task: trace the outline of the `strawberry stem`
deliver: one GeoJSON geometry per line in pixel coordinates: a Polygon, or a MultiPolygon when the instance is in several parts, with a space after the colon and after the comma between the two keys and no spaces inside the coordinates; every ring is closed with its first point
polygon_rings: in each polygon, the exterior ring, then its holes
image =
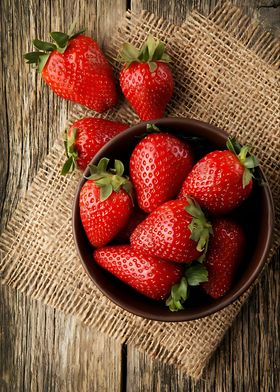
{"type": "Polygon", "coordinates": [[[208,272],[205,266],[195,262],[187,266],[185,270],[184,275],[179,283],[175,284],[172,286],[170,295],[166,301],[166,304],[172,312],[177,311],[184,309],[183,303],[186,301],[189,295],[190,287],[199,285],[201,283],[208,281],[208,272]]]}
{"type": "Polygon", "coordinates": [[[132,185],[127,176],[123,176],[124,170],[124,166],[122,162],[118,160],[114,160],[114,168],[108,169],[109,159],[104,157],[99,161],[98,165],[90,165],[90,171],[91,175],[85,178],[89,180],[93,180],[100,189],[100,200],[104,201],[111,195],[113,191],[118,192],[123,188],[131,197],[132,185]]]}
{"type": "Polygon", "coordinates": [[[156,40],[153,36],[149,35],[147,38],[146,42],[142,45],[141,49],[137,49],[132,45],[128,43],[123,44],[120,50],[119,57],[119,61],[126,63],[126,70],[133,62],[143,63],[147,63],[152,74],[157,68],[157,61],[168,63],[171,61],[169,55],[165,53],[165,47],[164,43],[159,40],[156,40]]]}
{"type": "Polygon", "coordinates": [[[67,159],[62,169],[61,174],[65,175],[70,172],[73,172],[76,167],[76,161],[78,157],[78,153],[75,147],[75,142],[77,134],[78,129],[76,128],[72,128],[71,131],[70,136],[68,136],[68,132],[66,129],[64,139],[64,143],[67,159]]]}
{"type": "Polygon", "coordinates": [[[204,252],[203,253],[198,260],[202,262],[204,260],[208,245],[210,234],[213,234],[212,227],[211,223],[207,221],[207,220],[201,208],[195,199],[189,197],[187,198],[188,204],[185,208],[186,210],[193,218],[191,222],[188,226],[191,232],[190,238],[197,243],[196,249],[200,252],[204,252]]]}
{"type": "Polygon", "coordinates": [[[257,158],[253,155],[248,156],[249,152],[250,154],[251,146],[248,145],[242,146],[237,142],[235,138],[233,138],[229,137],[226,144],[228,149],[234,153],[244,167],[244,170],[242,180],[242,185],[244,189],[250,182],[253,176],[254,170],[259,164],[259,162],[257,158]]]}

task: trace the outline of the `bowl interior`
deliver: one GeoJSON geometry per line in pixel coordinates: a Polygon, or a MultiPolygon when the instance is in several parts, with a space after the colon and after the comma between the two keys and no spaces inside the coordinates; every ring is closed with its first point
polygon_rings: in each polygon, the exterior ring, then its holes
{"type": "MultiPolygon", "coordinates": [[[[247,239],[246,253],[240,266],[231,289],[224,297],[216,300],[210,298],[199,288],[192,288],[191,299],[185,303],[185,310],[178,312],[170,312],[163,302],[150,300],[137,292],[104,270],[95,263],[92,256],[93,250],[86,236],[80,219],[79,206],[79,192],[86,179],[82,179],[78,187],[73,208],[73,231],[75,241],[80,258],[88,274],[101,291],[116,304],[133,313],[144,317],[161,321],[185,321],[200,318],[220,310],[244,293],[254,280],[263,266],[269,247],[273,224],[273,208],[271,195],[268,186],[259,186],[254,184],[252,193],[246,202],[234,212],[234,216],[244,227],[247,239]]],[[[182,137],[195,137],[189,141],[203,147],[197,149],[197,159],[203,154],[215,149],[226,149],[225,145],[228,135],[223,131],[211,125],[196,120],[186,119],[167,118],[153,121],[162,131],[166,131],[182,137]],[[197,137],[202,139],[197,141],[197,137]]],[[[92,161],[94,165],[104,156],[111,159],[120,159],[128,169],[129,158],[134,147],[139,141],[139,136],[145,134],[146,123],[141,123],[125,131],[113,139],[102,148],[92,161]]],[[[260,177],[264,178],[262,170],[258,169],[260,177]]],[[[88,168],[84,175],[89,175],[88,168]]]]}

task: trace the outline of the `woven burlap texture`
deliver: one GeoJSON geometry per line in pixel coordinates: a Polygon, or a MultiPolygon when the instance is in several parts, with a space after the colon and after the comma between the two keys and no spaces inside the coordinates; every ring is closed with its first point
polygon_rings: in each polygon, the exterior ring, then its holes
{"type": "MultiPolygon", "coordinates": [[[[1,257],[0,268],[2,282],[67,313],[75,315],[85,323],[110,336],[121,341],[126,341],[155,358],[177,366],[195,379],[199,378],[208,360],[248,296],[249,292],[230,306],[215,314],[200,320],[182,323],[164,323],[146,320],[128,313],[113,304],[99,292],[85,273],[77,257],[71,231],[71,214],[73,197],[79,178],[78,173],[63,178],[59,173],[65,158],[62,143],[57,142],[36,177],[30,190],[19,206],[0,240],[1,257]]],[[[279,107],[277,63],[279,59],[279,49],[269,34],[263,32],[236,8],[227,4],[207,17],[195,12],[191,13],[182,27],[175,26],[146,12],[139,15],[127,13],[107,53],[117,74],[120,65],[114,60],[117,56],[117,49],[122,42],[129,41],[139,47],[149,32],[167,43],[167,50],[173,59],[173,70],[176,82],[175,95],[168,107],[167,115],[197,118],[214,124],[237,136],[240,141],[252,144],[261,162],[271,185],[278,215],[273,250],[279,245],[279,199],[280,181],[278,161],[279,157],[279,107]]],[[[123,103],[113,111],[107,113],[106,117],[133,123],[139,121],[127,104],[123,103]]],[[[86,115],[96,115],[80,107],[75,107],[69,122],[86,115]]]]}

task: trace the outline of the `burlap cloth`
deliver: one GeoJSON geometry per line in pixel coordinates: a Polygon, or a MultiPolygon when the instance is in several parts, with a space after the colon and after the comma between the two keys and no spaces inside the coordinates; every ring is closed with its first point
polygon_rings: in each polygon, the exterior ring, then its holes
{"type": "MultiPolygon", "coordinates": [[[[177,366],[194,378],[199,378],[209,358],[219,343],[247,297],[248,293],[231,305],[217,313],[197,321],[176,323],[165,323],[146,320],[130,314],[113,304],[98,291],[84,271],[77,257],[71,231],[71,213],[73,196],[79,177],[78,173],[62,178],[60,171],[65,158],[62,144],[58,141],[44,163],[27,195],[19,206],[0,240],[2,282],[67,313],[76,315],[85,323],[108,335],[121,341],[126,341],[155,358],[177,366]]],[[[276,230],[272,253],[279,244],[279,191],[280,187],[279,164],[279,75],[276,70],[279,59],[279,48],[271,36],[241,13],[238,9],[227,4],[205,17],[196,12],[192,13],[181,27],[175,26],[146,12],[139,15],[127,13],[119,28],[107,53],[116,71],[119,66],[114,60],[117,49],[122,42],[129,41],[139,47],[149,32],[166,42],[168,52],[173,60],[173,70],[176,82],[175,95],[168,107],[168,115],[198,118],[222,127],[241,141],[252,144],[269,180],[273,193],[277,211],[276,230]]],[[[133,122],[138,121],[132,110],[125,104],[121,104],[116,110],[107,114],[107,118],[133,122]]],[[[68,122],[91,112],[77,106],[68,122]]]]}

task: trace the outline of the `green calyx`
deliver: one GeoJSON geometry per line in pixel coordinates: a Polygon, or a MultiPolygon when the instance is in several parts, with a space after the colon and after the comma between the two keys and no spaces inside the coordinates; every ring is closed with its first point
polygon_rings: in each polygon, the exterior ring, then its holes
{"type": "Polygon", "coordinates": [[[183,303],[187,300],[191,286],[197,286],[201,283],[208,281],[208,272],[205,266],[199,263],[195,262],[186,267],[184,274],[180,282],[172,286],[170,295],[166,301],[166,304],[172,312],[177,311],[184,309],[183,303]]]}
{"type": "Polygon", "coordinates": [[[65,175],[70,172],[73,172],[76,167],[76,161],[78,157],[78,153],[75,147],[75,142],[77,134],[78,129],[77,128],[73,128],[72,127],[70,136],[68,136],[68,132],[66,129],[64,139],[64,143],[67,159],[63,166],[61,173],[63,175],[65,175]]]}
{"type": "Polygon", "coordinates": [[[47,62],[50,55],[55,50],[63,54],[67,48],[69,41],[79,35],[86,31],[83,29],[77,32],[73,33],[67,34],[60,32],[51,32],[50,35],[54,43],[45,42],[38,39],[33,39],[33,44],[36,50],[36,51],[23,54],[27,64],[34,64],[40,73],[44,67],[47,62]]]}
{"type": "Polygon", "coordinates": [[[193,218],[191,222],[188,226],[191,232],[190,238],[196,242],[197,242],[196,248],[199,252],[203,252],[198,260],[198,261],[202,262],[204,259],[207,251],[210,234],[213,234],[212,226],[210,222],[206,218],[201,208],[197,202],[193,198],[187,197],[188,204],[185,208],[186,210],[193,218]]]}
{"type": "Polygon", "coordinates": [[[97,165],[90,165],[90,176],[85,178],[89,180],[93,180],[100,189],[100,200],[104,201],[111,195],[113,191],[118,192],[123,188],[131,197],[132,184],[127,176],[123,176],[124,172],[124,167],[123,163],[119,160],[114,160],[114,168],[108,169],[109,158],[102,158],[97,165]]]}
{"type": "Polygon", "coordinates": [[[149,35],[146,41],[142,46],[141,49],[137,49],[132,45],[128,43],[123,44],[120,51],[119,60],[126,64],[126,70],[133,62],[144,63],[148,63],[149,67],[151,73],[155,71],[157,67],[156,61],[167,63],[171,62],[170,56],[163,51],[165,51],[165,47],[164,43],[159,40],[155,40],[155,38],[149,35]]]}
{"type": "Polygon", "coordinates": [[[249,183],[254,176],[254,170],[258,165],[259,167],[259,162],[257,158],[253,155],[250,154],[251,149],[252,147],[248,145],[242,146],[237,142],[235,138],[233,138],[229,137],[226,144],[228,149],[235,154],[241,163],[244,167],[244,170],[242,180],[242,185],[244,189],[249,183]]]}

